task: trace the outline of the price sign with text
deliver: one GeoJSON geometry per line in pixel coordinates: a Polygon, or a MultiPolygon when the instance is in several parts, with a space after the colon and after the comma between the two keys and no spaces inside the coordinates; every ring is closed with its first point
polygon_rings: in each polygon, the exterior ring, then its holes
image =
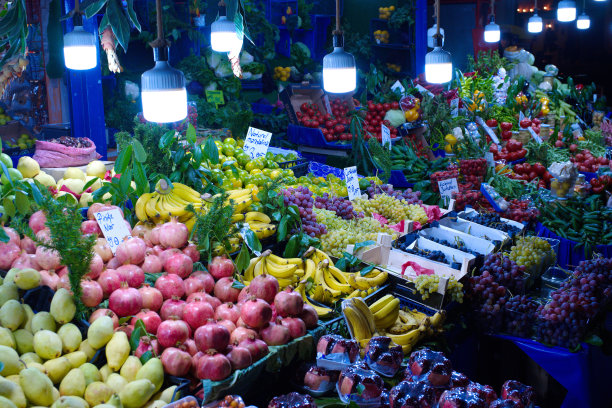
{"type": "Polygon", "coordinates": [[[356,166],[351,166],[353,167],[344,168],[344,172],[345,180],[347,187],[347,189],[349,200],[353,200],[361,196],[361,192],[359,187],[359,183],[356,166]]]}
{"type": "Polygon", "coordinates": [[[484,156],[485,160],[486,160],[489,167],[495,167],[494,157],[493,153],[489,152],[486,152],[484,156]]]}
{"type": "Polygon", "coordinates": [[[214,104],[217,108],[225,103],[224,98],[223,91],[219,90],[208,90],[204,93],[206,93],[206,98],[207,102],[214,104]]]}
{"type": "Polygon", "coordinates": [[[391,87],[391,90],[395,92],[396,91],[400,93],[402,95],[404,95],[405,91],[405,89],[398,79],[391,87]]]}
{"type": "Polygon", "coordinates": [[[323,97],[325,108],[326,108],[326,112],[331,115],[332,114],[332,110],[329,99],[328,95],[327,94],[323,97]]]}
{"type": "Polygon", "coordinates": [[[245,143],[243,149],[253,160],[259,157],[265,156],[271,139],[272,133],[261,130],[253,127],[249,127],[245,140],[245,143]]]}
{"type": "Polygon", "coordinates": [[[456,178],[451,178],[453,179],[439,180],[438,183],[440,194],[443,198],[444,197],[452,198],[452,193],[454,192],[458,193],[459,191],[457,180],[456,178]]]}
{"type": "Polygon", "coordinates": [[[385,146],[388,144],[389,151],[392,147],[391,139],[391,135],[390,130],[386,125],[382,124],[381,123],[381,127],[382,145],[385,146]]]}
{"type": "Polygon", "coordinates": [[[127,225],[119,209],[115,209],[94,213],[94,216],[113,254],[115,254],[115,252],[120,243],[127,237],[132,237],[127,227],[127,225]]]}
{"type": "Polygon", "coordinates": [[[459,98],[453,98],[450,103],[451,113],[453,117],[457,117],[459,112],[459,98]]]}

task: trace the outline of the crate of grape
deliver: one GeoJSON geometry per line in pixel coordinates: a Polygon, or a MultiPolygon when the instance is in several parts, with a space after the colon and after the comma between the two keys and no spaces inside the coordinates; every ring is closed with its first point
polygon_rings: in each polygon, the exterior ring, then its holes
{"type": "Polygon", "coordinates": [[[475,256],[486,255],[494,251],[495,246],[491,241],[469,235],[447,227],[440,226],[419,230],[419,235],[431,241],[433,241],[445,246],[456,249],[463,252],[469,253],[475,256]]]}
{"type": "Polygon", "coordinates": [[[541,276],[544,271],[555,263],[557,257],[554,249],[555,241],[557,248],[559,240],[549,240],[534,236],[528,236],[526,237],[518,237],[509,254],[510,259],[520,265],[525,267],[526,271],[533,278],[541,276]]]}
{"type": "Polygon", "coordinates": [[[484,239],[489,241],[498,249],[510,241],[510,236],[506,233],[502,231],[479,224],[458,218],[445,217],[439,220],[439,224],[448,228],[459,231],[472,236],[484,239]]]}
{"type": "Polygon", "coordinates": [[[470,253],[465,252],[428,239],[417,235],[413,241],[413,235],[406,235],[399,238],[394,242],[394,246],[400,250],[409,253],[437,262],[447,265],[456,270],[469,269],[474,263],[476,256],[470,253]]]}
{"type": "Polygon", "coordinates": [[[502,231],[511,237],[518,235],[523,232],[525,226],[521,223],[501,217],[495,213],[480,213],[472,209],[467,209],[457,214],[458,218],[473,222],[479,224],[502,231]]]}
{"type": "Polygon", "coordinates": [[[526,295],[517,295],[509,299],[505,305],[504,314],[504,331],[509,334],[514,336],[526,338],[531,338],[535,331],[536,316],[536,312],[539,306],[538,302],[526,295]]]}

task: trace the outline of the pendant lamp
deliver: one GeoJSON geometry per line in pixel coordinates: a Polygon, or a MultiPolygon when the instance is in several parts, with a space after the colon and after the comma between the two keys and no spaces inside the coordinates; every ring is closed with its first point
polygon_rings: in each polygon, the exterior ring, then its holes
{"type": "Polygon", "coordinates": [[[495,23],[495,10],[494,8],[495,0],[491,0],[490,13],[491,11],[489,23],[485,26],[484,31],[484,41],[488,43],[492,43],[499,42],[501,37],[500,26],[495,23]]]}
{"type": "Polygon", "coordinates": [[[537,14],[537,0],[535,0],[534,7],[534,14],[529,18],[527,28],[529,33],[538,33],[542,32],[543,26],[542,18],[537,14]]]}
{"type": "Polygon", "coordinates": [[[582,30],[586,30],[590,28],[590,20],[589,16],[585,14],[586,6],[586,2],[587,1],[583,0],[583,10],[580,16],[577,18],[576,23],[578,29],[582,30]]]}
{"type": "Polygon", "coordinates": [[[558,21],[563,22],[570,22],[576,20],[576,5],[575,1],[571,0],[561,0],[558,4],[557,13],[557,17],[558,21]]]}
{"type": "Polygon", "coordinates": [[[239,36],[236,30],[236,26],[234,22],[227,19],[226,12],[226,6],[223,0],[219,4],[219,17],[211,26],[211,48],[217,52],[228,52],[236,50],[238,51],[242,48],[243,42],[242,36],[239,36]]]}
{"type": "Polygon", "coordinates": [[[64,35],[64,48],[63,48],[65,64],[66,68],[73,70],[88,70],[96,67],[98,58],[96,43],[97,40],[94,34],[84,30],[82,20],[82,13],[80,10],[79,0],[75,0],[75,7],[72,13],[74,26],[73,31],[64,35]]]}
{"type": "Polygon", "coordinates": [[[157,22],[157,39],[151,43],[155,62],[155,66],[141,75],[141,93],[144,118],[149,122],[166,123],[179,121],[187,117],[187,94],[185,84],[185,78],[182,72],[170,66],[168,62],[169,50],[169,42],[164,38],[162,17],[161,0],[156,0],[157,22]]]}
{"type": "Polygon", "coordinates": [[[450,53],[442,49],[442,36],[440,32],[439,0],[435,0],[436,26],[436,33],[433,37],[434,41],[434,50],[426,54],[425,59],[425,80],[430,83],[435,83],[439,84],[443,83],[450,82],[452,78],[452,61],[450,53]]]}
{"type": "Polygon", "coordinates": [[[355,60],[351,54],[344,51],[344,41],[343,34],[340,27],[340,11],[339,0],[336,0],[336,28],[333,34],[333,42],[334,50],[323,58],[323,87],[326,92],[339,94],[354,91],[356,87],[356,80],[357,76],[355,60]]]}

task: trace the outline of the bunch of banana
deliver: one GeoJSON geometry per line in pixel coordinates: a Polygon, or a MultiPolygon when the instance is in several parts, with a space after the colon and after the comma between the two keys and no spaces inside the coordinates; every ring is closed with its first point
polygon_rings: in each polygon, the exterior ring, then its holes
{"type": "Polygon", "coordinates": [[[272,220],[265,214],[260,212],[254,211],[250,211],[243,214],[234,214],[232,220],[234,223],[239,222],[243,222],[248,224],[250,229],[254,232],[259,239],[267,238],[271,236],[275,233],[277,228],[276,225],[272,224],[272,220]]]}
{"type": "Polygon", "coordinates": [[[361,343],[369,341],[373,336],[378,335],[374,317],[367,305],[359,298],[353,298],[347,299],[342,303],[342,310],[353,338],[361,343]]]}
{"type": "Polygon", "coordinates": [[[441,330],[441,326],[444,320],[445,315],[444,311],[438,312],[430,317],[422,313],[415,310],[400,310],[399,321],[392,327],[395,327],[394,331],[401,331],[401,334],[393,334],[390,329],[387,331],[383,331],[383,334],[388,336],[395,343],[402,346],[404,354],[410,353],[415,345],[420,339],[433,334],[437,331],[441,330]]]}
{"type": "Polygon", "coordinates": [[[301,295],[303,299],[305,304],[307,304],[311,306],[315,309],[317,313],[319,318],[327,318],[331,316],[333,312],[331,308],[323,306],[318,305],[311,302],[311,300],[307,297],[306,292],[306,286],[307,282],[303,279],[297,286],[295,290],[301,295]]]}
{"type": "MultiPolygon", "coordinates": [[[[224,204],[227,205],[232,204],[234,207],[234,214],[242,214],[248,210],[254,199],[252,189],[238,189],[236,190],[228,190],[225,192],[227,196],[224,204]]],[[[204,198],[205,201],[210,202],[215,201],[213,200],[221,195],[219,194],[210,196],[210,195],[204,198]]]]}
{"type": "Polygon", "coordinates": [[[266,274],[273,276],[278,280],[280,289],[284,289],[286,287],[295,285],[301,280],[305,273],[303,267],[303,262],[301,258],[283,258],[273,254],[270,250],[266,250],[258,257],[251,259],[250,263],[244,273],[244,279],[245,283],[249,282],[255,277],[259,275],[266,274]]]}
{"type": "Polygon", "coordinates": [[[375,324],[377,329],[387,329],[394,325],[399,318],[400,306],[400,300],[394,296],[389,294],[384,296],[369,307],[370,312],[374,315],[375,324]]]}

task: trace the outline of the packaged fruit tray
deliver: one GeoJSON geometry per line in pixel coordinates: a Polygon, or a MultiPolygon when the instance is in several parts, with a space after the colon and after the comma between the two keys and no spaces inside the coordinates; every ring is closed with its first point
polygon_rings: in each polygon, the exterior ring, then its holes
{"type": "Polygon", "coordinates": [[[491,242],[497,249],[505,244],[511,241],[509,235],[501,231],[465,220],[457,218],[446,217],[439,220],[439,224],[448,228],[462,232],[471,236],[481,238],[491,242]]]}
{"type": "Polygon", "coordinates": [[[475,252],[481,255],[486,255],[494,251],[495,246],[491,241],[470,235],[457,230],[440,225],[435,227],[420,230],[419,235],[430,240],[441,240],[461,245],[464,245],[465,249],[475,252]]]}
{"type": "MultiPolygon", "coordinates": [[[[417,248],[422,251],[429,252],[440,251],[445,257],[445,262],[430,259],[431,262],[435,262],[449,267],[456,270],[460,270],[464,268],[469,269],[473,264],[476,258],[474,255],[452,248],[417,235],[413,242],[409,244],[408,249],[413,249],[417,248]]],[[[411,235],[406,235],[399,238],[393,242],[393,247],[400,251],[404,252],[404,244],[407,239],[411,239],[411,235]]]]}

